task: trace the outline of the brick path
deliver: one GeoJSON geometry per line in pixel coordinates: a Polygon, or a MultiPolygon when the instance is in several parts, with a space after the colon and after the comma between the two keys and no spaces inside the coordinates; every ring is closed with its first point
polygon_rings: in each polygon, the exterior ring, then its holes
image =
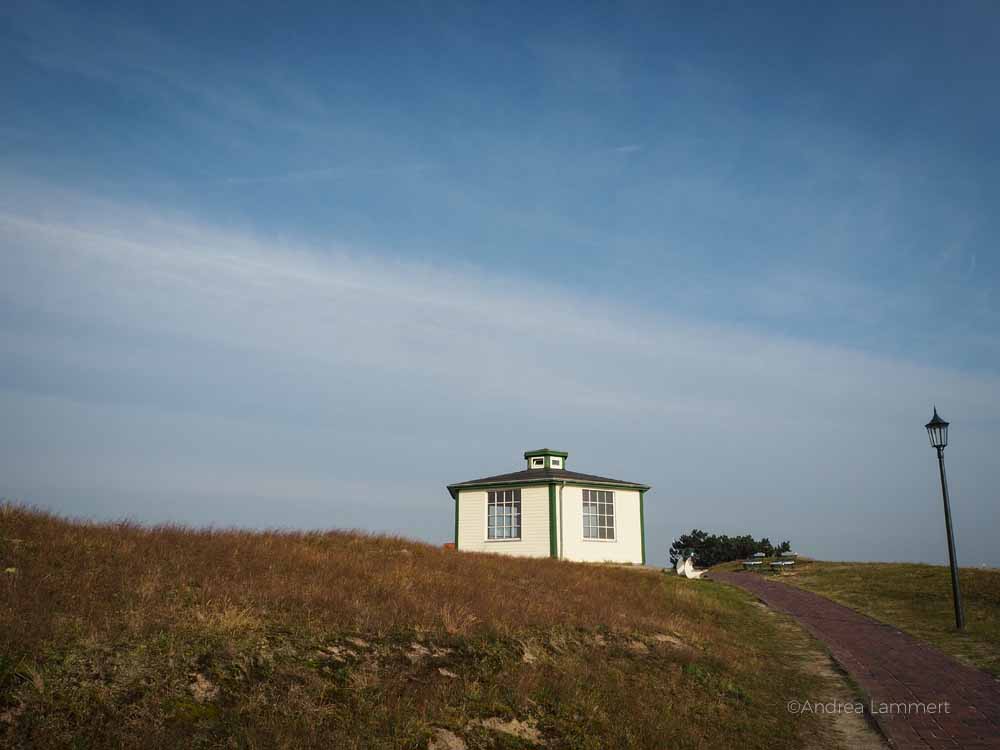
{"type": "Polygon", "coordinates": [[[827,646],[835,659],[861,687],[875,704],[920,702],[926,704],[948,702],[951,712],[938,715],[923,713],[872,714],[893,748],[1000,748],[1000,683],[985,672],[962,664],[921,641],[816,594],[751,573],[716,573],[710,577],[746,589],[773,608],[790,614],[827,646]]]}

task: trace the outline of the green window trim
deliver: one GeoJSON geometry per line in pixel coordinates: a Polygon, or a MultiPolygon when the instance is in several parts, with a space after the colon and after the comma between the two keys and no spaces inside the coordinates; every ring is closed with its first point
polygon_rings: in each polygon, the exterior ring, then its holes
{"type": "Polygon", "coordinates": [[[458,550],[459,534],[459,504],[460,492],[457,492],[455,498],[455,526],[454,539],[455,549],[458,550]]]}

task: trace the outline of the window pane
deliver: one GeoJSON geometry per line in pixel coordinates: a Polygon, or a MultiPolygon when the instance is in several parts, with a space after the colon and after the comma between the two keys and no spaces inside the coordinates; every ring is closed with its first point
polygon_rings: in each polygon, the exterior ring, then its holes
{"type": "Polygon", "coordinates": [[[521,493],[520,488],[505,490],[495,490],[487,491],[487,539],[519,539],[521,526],[520,521],[521,503],[521,493]]]}
{"type": "Polygon", "coordinates": [[[610,490],[582,489],[583,538],[601,540],[615,540],[614,519],[614,491],[610,490]]]}

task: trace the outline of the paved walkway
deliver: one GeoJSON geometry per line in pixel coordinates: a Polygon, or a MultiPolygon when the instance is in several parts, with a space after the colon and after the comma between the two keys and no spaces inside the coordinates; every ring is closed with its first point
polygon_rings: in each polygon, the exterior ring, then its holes
{"type": "Polygon", "coordinates": [[[752,573],[716,573],[710,577],[746,589],[773,608],[790,614],[827,646],[835,659],[865,691],[874,706],[873,717],[894,748],[1000,748],[1000,683],[985,672],[962,664],[921,641],[816,594],[752,573]],[[880,704],[939,704],[948,703],[949,712],[937,715],[896,709],[891,713],[878,713],[880,704]]]}

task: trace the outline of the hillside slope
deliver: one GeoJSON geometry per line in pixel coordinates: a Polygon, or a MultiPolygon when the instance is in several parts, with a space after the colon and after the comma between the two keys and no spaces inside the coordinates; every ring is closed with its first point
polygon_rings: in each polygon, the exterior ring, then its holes
{"type": "Polygon", "coordinates": [[[672,578],[657,572],[446,551],[403,539],[347,533],[269,533],[76,523],[10,504],[0,506],[0,708],[0,745],[14,747],[303,747],[370,748],[481,747],[678,748],[835,746],[837,731],[820,717],[789,715],[786,701],[817,695],[823,681],[793,654],[813,647],[731,589],[672,578]]]}

